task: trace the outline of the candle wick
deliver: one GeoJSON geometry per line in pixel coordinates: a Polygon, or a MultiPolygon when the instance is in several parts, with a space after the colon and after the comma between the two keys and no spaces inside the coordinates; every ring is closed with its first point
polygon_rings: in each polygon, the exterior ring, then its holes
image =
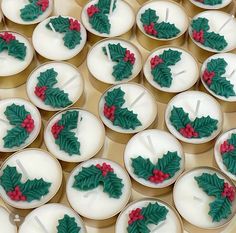
{"type": "Polygon", "coordinates": [[[201,102],[202,101],[198,100],[197,103],[195,111],[195,116],[199,115],[198,114],[201,102]]]}
{"type": "Polygon", "coordinates": [[[180,75],[186,72],[186,70],[183,70],[179,72],[173,74],[175,77],[180,75]]]}
{"type": "Polygon", "coordinates": [[[165,22],[167,22],[169,17],[169,8],[167,8],[166,11],[165,22]]]}
{"type": "Polygon", "coordinates": [[[147,136],[147,137],[150,149],[154,156],[156,153],[155,154],[155,149],[153,143],[153,142],[150,135],[147,136]]]}
{"type": "Polygon", "coordinates": [[[16,161],[17,166],[19,167],[23,174],[28,180],[29,178],[29,176],[25,168],[22,164],[18,158],[16,161]]]}
{"type": "Polygon", "coordinates": [[[1,122],[7,125],[10,125],[8,121],[5,120],[0,118],[0,122],[1,122]]]}
{"type": "Polygon", "coordinates": [[[110,8],[109,12],[109,16],[112,14],[115,2],[115,0],[111,0],[110,8]]]}
{"type": "Polygon", "coordinates": [[[41,221],[37,216],[34,216],[34,218],[39,225],[43,230],[45,233],[49,233],[49,232],[41,221]]]}
{"type": "Polygon", "coordinates": [[[49,25],[51,29],[55,34],[56,32],[56,31],[52,23],[49,23],[49,25]]]}
{"type": "Polygon", "coordinates": [[[202,199],[196,196],[193,197],[193,198],[198,201],[200,202],[204,201],[202,199]]]}
{"type": "Polygon", "coordinates": [[[154,233],[158,230],[165,225],[165,221],[164,221],[158,225],[154,228],[152,232],[154,232],[154,233]]]}
{"type": "Polygon", "coordinates": [[[234,15],[231,15],[229,19],[227,19],[223,25],[219,28],[218,33],[232,20],[234,19],[234,15]]]}
{"type": "Polygon", "coordinates": [[[63,89],[73,81],[77,78],[77,74],[76,74],[67,81],[65,83],[61,85],[61,88],[59,85],[59,88],[63,89]]]}
{"type": "Polygon", "coordinates": [[[107,55],[109,61],[111,61],[111,56],[110,52],[109,47],[107,44],[105,47],[107,55]]]}
{"type": "Polygon", "coordinates": [[[225,77],[229,79],[234,75],[234,74],[236,70],[235,68],[228,76],[225,77]]]}
{"type": "Polygon", "coordinates": [[[130,108],[132,108],[145,94],[145,89],[134,101],[130,104],[130,108]]]}

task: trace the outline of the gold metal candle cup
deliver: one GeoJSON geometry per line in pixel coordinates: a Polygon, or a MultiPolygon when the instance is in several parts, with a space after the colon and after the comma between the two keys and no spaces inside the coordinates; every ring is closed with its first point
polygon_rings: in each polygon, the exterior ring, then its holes
{"type": "MultiPolygon", "coordinates": [[[[141,5],[142,5],[147,2],[151,0],[137,0],[137,2],[141,5]]],[[[172,0],[178,3],[180,3],[182,1],[180,0],[172,0]]],[[[80,0],[76,0],[78,1],[80,0]]]]}

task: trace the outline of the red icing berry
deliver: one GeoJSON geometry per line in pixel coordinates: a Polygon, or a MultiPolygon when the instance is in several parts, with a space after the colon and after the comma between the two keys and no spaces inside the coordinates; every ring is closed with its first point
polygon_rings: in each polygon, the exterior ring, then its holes
{"type": "Polygon", "coordinates": [[[149,181],[153,183],[161,183],[165,180],[169,178],[169,174],[166,174],[161,171],[162,170],[154,169],[153,172],[153,176],[151,176],[149,177],[149,181]]]}
{"type": "Polygon", "coordinates": [[[91,6],[87,8],[87,13],[89,17],[92,17],[94,14],[99,12],[99,8],[95,7],[97,6],[92,5],[91,6]]]}
{"type": "Polygon", "coordinates": [[[45,92],[47,89],[47,87],[45,86],[40,87],[36,86],[35,89],[34,94],[35,92],[35,95],[41,99],[43,102],[45,99],[45,92]]]}
{"type": "Polygon", "coordinates": [[[194,40],[202,44],[204,43],[204,32],[205,31],[201,30],[198,32],[199,31],[194,30],[192,35],[194,40]]]}
{"type": "Polygon", "coordinates": [[[194,131],[194,128],[190,125],[192,124],[187,124],[185,128],[181,128],[179,131],[184,137],[189,138],[196,138],[200,135],[198,133],[194,131]]]}
{"type": "Polygon", "coordinates": [[[153,22],[149,25],[144,25],[144,29],[147,34],[156,36],[158,33],[155,29],[154,27],[154,23],[153,22]]]}
{"type": "Polygon", "coordinates": [[[140,208],[136,208],[138,209],[132,210],[129,214],[129,219],[128,224],[130,225],[134,222],[138,220],[143,220],[144,218],[144,217],[141,213],[142,210],[140,208]]]}
{"type": "Polygon", "coordinates": [[[53,126],[52,125],[51,131],[55,139],[57,139],[59,134],[60,134],[61,130],[65,129],[64,128],[64,126],[63,125],[59,125],[57,121],[53,126]]]}
{"type": "Polygon", "coordinates": [[[32,118],[30,114],[29,113],[21,124],[22,127],[25,128],[28,133],[31,133],[33,130],[35,126],[34,124],[34,120],[32,118]]]}
{"type": "Polygon", "coordinates": [[[220,150],[221,154],[223,154],[227,152],[233,151],[235,149],[234,145],[229,144],[227,141],[224,141],[222,145],[221,143],[220,150]]]}
{"type": "Polygon", "coordinates": [[[127,62],[129,61],[132,65],[134,64],[136,59],[135,58],[134,53],[131,53],[130,50],[126,49],[125,58],[124,56],[124,61],[127,62]]]}
{"type": "Polygon", "coordinates": [[[150,62],[151,66],[151,69],[153,69],[158,65],[162,63],[163,63],[163,59],[162,59],[158,56],[157,55],[153,57],[150,62]]]}
{"type": "Polygon", "coordinates": [[[99,164],[96,165],[96,167],[102,171],[102,176],[106,176],[108,172],[113,172],[114,171],[112,167],[108,164],[107,163],[103,163],[102,166],[99,164]]]}
{"type": "Polygon", "coordinates": [[[43,12],[46,11],[47,7],[48,9],[49,4],[49,0],[38,0],[37,4],[39,7],[40,5],[43,12]]]}
{"type": "Polygon", "coordinates": [[[232,202],[233,202],[235,198],[235,189],[234,187],[229,185],[228,183],[224,183],[224,189],[222,193],[223,198],[224,197],[226,197],[232,202]]]}
{"type": "Polygon", "coordinates": [[[1,38],[7,42],[8,44],[11,40],[15,40],[16,38],[13,34],[6,32],[2,33],[4,34],[0,34],[0,38],[1,38]]]}
{"type": "Polygon", "coordinates": [[[73,20],[72,18],[70,19],[69,20],[70,24],[69,29],[71,30],[75,30],[79,32],[81,28],[80,25],[81,24],[77,21],[79,20],[73,20]]]}
{"type": "Polygon", "coordinates": [[[212,81],[213,77],[214,79],[215,74],[212,70],[211,72],[206,69],[203,74],[203,80],[209,85],[211,85],[212,81]]]}
{"type": "Polygon", "coordinates": [[[14,191],[11,191],[7,193],[7,194],[11,200],[18,201],[26,201],[27,198],[22,193],[19,186],[16,186],[14,189],[14,191]]]}
{"type": "Polygon", "coordinates": [[[110,107],[105,104],[104,107],[104,111],[103,109],[104,116],[110,120],[110,121],[114,121],[115,116],[115,112],[116,108],[114,105],[110,107]]]}

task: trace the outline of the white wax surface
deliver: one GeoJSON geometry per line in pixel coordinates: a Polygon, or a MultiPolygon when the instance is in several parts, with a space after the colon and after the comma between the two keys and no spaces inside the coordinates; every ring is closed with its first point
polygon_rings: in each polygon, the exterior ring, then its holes
{"type": "Polygon", "coordinates": [[[211,61],[213,59],[223,58],[227,63],[228,64],[225,68],[226,72],[222,76],[222,77],[226,77],[227,80],[231,82],[230,83],[234,85],[234,90],[236,93],[236,70],[235,66],[236,62],[236,54],[230,53],[219,53],[221,54],[216,54],[210,57],[206,60],[204,62],[201,69],[201,76],[202,82],[204,86],[210,93],[212,95],[222,100],[232,102],[236,101],[236,96],[231,96],[228,98],[215,94],[215,92],[211,91],[208,86],[203,80],[203,79],[202,75],[207,66],[207,63],[211,61]],[[235,71],[232,75],[232,73],[235,69],[235,71]]]}
{"type": "MultiPolygon", "coordinates": [[[[218,227],[222,225],[228,221],[232,216],[236,208],[236,201],[233,202],[232,214],[230,215],[228,219],[224,219],[219,222],[212,222],[211,216],[207,214],[210,210],[209,204],[215,200],[215,197],[209,196],[198,186],[197,182],[194,178],[202,175],[204,173],[213,174],[217,173],[213,170],[204,168],[201,168],[196,170],[188,172],[188,173],[179,179],[175,185],[173,193],[174,202],[177,209],[181,216],[186,220],[192,224],[198,227],[205,228],[211,228],[218,227]],[[202,200],[198,200],[199,197],[202,200]]],[[[228,182],[225,178],[218,173],[217,174],[218,177],[228,182]]]]}
{"type": "Polygon", "coordinates": [[[12,152],[23,148],[27,146],[33,142],[39,133],[41,128],[41,116],[38,110],[34,105],[27,101],[23,99],[17,98],[11,98],[9,99],[4,99],[0,101],[0,119],[1,119],[8,122],[8,120],[5,115],[4,113],[7,107],[12,105],[13,104],[21,106],[24,105],[26,110],[30,113],[34,121],[35,128],[33,130],[29,135],[29,136],[25,141],[20,147],[6,148],[4,148],[4,143],[3,138],[7,135],[7,131],[15,127],[14,125],[11,125],[7,123],[0,121],[0,128],[1,126],[0,135],[0,151],[3,152],[12,152]]]}
{"type": "Polygon", "coordinates": [[[92,33],[99,36],[106,37],[114,37],[119,36],[129,31],[133,26],[135,22],[135,17],[134,12],[130,5],[124,1],[122,0],[117,1],[116,6],[116,8],[109,17],[109,19],[111,26],[110,30],[110,34],[102,33],[102,34],[92,28],[91,24],[89,22],[89,18],[87,14],[87,8],[93,5],[97,4],[98,0],[92,0],[87,3],[83,9],[81,14],[81,18],[84,25],[87,30],[92,33]]]}
{"type": "MultiPolygon", "coordinates": [[[[197,44],[197,45],[205,50],[213,52],[227,52],[232,50],[236,48],[236,20],[232,19],[231,21],[227,23],[223,29],[219,32],[220,35],[224,37],[228,45],[222,50],[220,51],[207,47],[193,40],[192,35],[192,28],[193,27],[189,26],[189,34],[193,42],[197,44]]],[[[219,30],[224,24],[228,19],[232,17],[231,15],[224,12],[212,10],[213,11],[206,11],[202,12],[195,16],[194,16],[193,20],[198,18],[200,17],[205,18],[209,20],[208,24],[210,28],[208,32],[213,32],[218,33],[219,30]]]]}
{"type": "Polygon", "coordinates": [[[78,128],[71,131],[76,133],[77,138],[80,143],[80,155],[73,155],[71,156],[67,153],[61,150],[60,150],[59,146],[55,143],[55,140],[51,132],[51,128],[57,121],[61,119],[62,115],[66,112],[58,113],[48,124],[45,130],[44,135],[44,140],[47,147],[50,152],[57,158],[63,161],[72,162],[80,162],[89,159],[95,155],[102,147],[104,143],[105,139],[105,130],[103,124],[96,117],[96,116],[89,112],[84,110],[79,110],[78,124],[78,128]],[[82,121],[79,120],[82,116],[82,121]]]}
{"type": "Polygon", "coordinates": [[[199,91],[187,91],[177,95],[173,98],[171,100],[167,106],[165,114],[165,120],[167,127],[172,134],[177,138],[182,141],[189,143],[195,144],[199,144],[204,143],[210,141],[216,137],[220,132],[222,128],[223,120],[223,115],[219,104],[214,98],[209,95],[199,91]],[[173,106],[178,107],[182,107],[185,112],[189,114],[189,118],[193,121],[196,117],[200,118],[204,116],[205,117],[209,116],[213,119],[218,120],[217,129],[212,133],[210,137],[196,138],[186,138],[181,135],[170,122],[170,117],[173,106]],[[199,99],[200,103],[199,110],[197,116],[195,116],[195,110],[199,99]]]}
{"type": "Polygon", "coordinates": [[[181,144],[170,134],[164,131],[153,129],[149,129],[151,130],[146,130],[139,133],[132,137],[128,143],[125,149],[124,154],[124,160],[126,168],[130,175],[134,179],[138,182],[148,187],[155,188],[162,188],[168,186],[173,183],[176,179],[182,172],[184,169],[184,153],[181,144]],[[133,170],[132,164],[132,160],[140,156],[145,159],[149,159],[154,164],[158,163],[158,159],[162,158],[168,151],[172,152],[176,152],[181,159],[180,164],[180,170],[171,178],[159,184],[156,184],[138,177],[133,170]],[[148,140],[148,136],[150,136],[153,146],[155,150],[155,155],[153,152],[148,140]]]}
{"type": "MultiPolygon", "coordinates": [[[[26,55],[24,59],[25,60],[20,60],[10,55],[8,55],[8,51],[6,50],[2,50],[4,51],[0,52],[0,79],[2,75],[3,76],[8,76],[17,74],[21,72],[27,68],[30,64],[33,58],[33,53],[34,55],[33,49],[30,43],[26,38],[19,34],[14,32],[10,32],[9,30],[9,33],[13,34],[19,42],[24,43],[24,44],[26,47],[26,55]]],[[[0,33],[4,33],[4,31],[0,33]]]]}
{"type": "Polygon", "coordinates": [[[29,78],[26,86],[27,94],[32,103],[38,107],[38,108],[43,109],[49,111],[55,111],[63,109],[61,108],[54,108],[50,106],[45,104],[41,99],[36,96],[34,92],[38,82],[38,78],[40,75],[40,73],[53,68],[55,72],[59,73],[56,77],[56,78],[58,82],[52,87],[57,88],[59,88],[69,95],[69,100],[73,102],[73,103],[77,101],[79,99],[83,92],[84,85],[82,76],[78,70],[73,66],[68,63],[54,62],[52,63],[46,63],[35,70],[33,72],[30,76],[29,78]],[[76,78],[72,80],[69,84],[64,87],[62,86],[65,84],[72,78],[76,75],[77,76],[76,78]]]}
{"type": "Polygon", "coordinates": [[[115,216],[117,214],[125,207],[129,200],[131,193],[131,186],[130,179],[127,173],[123,169],[120,165],[109,160],[101,159],[93,159],[85,162],[74,169],[69,178],[67,182],[66,192],[68,200],[72,208],[81,215],[89,219],[102,220],[115,216]],[[122,179],[122,182],[124,185],[122,189],[122,194],[119,199],[109,197],[107,193],[103,192],[103,185],[100,185],[96,188],[92,190],[86,191],[81,191],[72,187],[75,181],[74,176],[78,174],[82,169],[82,167],[88,167],[92,165],[101,164],[101,166],[103,162],[107,163],[114,169],[114,173],[116,174],[118,178],[122,179]]]}
{"type": "Polygon", "coordinates": [[[42,178],[44,181],[52,183],[49,189],[49,193],[41,198],[41,200],[35,200],[31,202],[23,202],[21,201],[17,202],[10,199],[7,195],[5,191],[1,185],[0,188],[0,194],[4,201],[5,201],[16,208],[23,209],[29,209],[38,207],[46,203],[51,199],[52,199],[59,189],[61,185],[62,179],[62,172],[61,167],[58,161],[45,151],[41,150],[33,149],[28,149],[20,152],[9,158],[3,166],[0,171],[0,177],[3,173],[3,171],[6,166],[16,167],[17,171],[23,175],[21,181],[24,182],[28,179],[38,179],[42,178]],[[16,160],[19,160],[27,173],[29,177],[27,178],[17,164],[16,160]]]}
{"type": "Polygon", "coordinates": [[[87,62],[88,68],[92,75],[97,79],[105,83],[112,84],[131,81],[130,80],[137,76],[142,68],[142,58],[140,55],[140,53],[134,45],[123,40],[115,39],[111,40],[109,40],[103,41],[95,45],[90,51],[87,57],[87,62]],[[118,62],[109,61],[108,56],[104,54],[103,49],[103,47],[108,46],[108,44],[116,44],[120,43],[122,47],[126,48],[131,51],[132,54],[133,52],[136,59],[132,71],[132,75],[128,78],[121,81],[115,81],[115,77],[112,75],[113,71],[113,65],[114,67],[117,63],[118,62]]]}
{"type": "MultiPolygon", "coordinates": [[[[84,47],[86,43],[87,38],[87,34],[85,29],[81,23],[79,21],[81,28],[81,38],[82,38],[79,45],[77,45],[74,49],[70,49],[65,46],[64,43],[63,37],[65,36],[65,33],[54,32],[46,27],[51,18],[56,18],[59,16],[54,16],[49,18],[48,18],[43,21],[39,24],[37,26],[34,31],[32,36],[32,40],[35,50],[42,56],[50,60],[54,60],[58,61],[71,59],[72,58],[78,54],[84,47]]],[[[62,16],[71,18],[75,20],[75,18],[67,16],[62,16]]]]}
{"type": "Polygon", "coordinates": [[[49,0],[49,4],[48,8],[44,11],[42,15],[41,15],[36,19],[32,21],[24,21],[20,16],[21,12],[19,11],[22,9],[27,5],[31,3],[30,2],[25,0],[2,0],[2,4],[1,5],[3,13],[7,18],[16,23],[26,25],[35,24],[39,22],[40,22],[48,17],[49,17],[52,12],[53,8],[53,1],[51,0],[49,0]]]}
{"type": "Polygon", "coordinates": [[[122,233],[127,232],[128,223],[129,217],[129,213],[133,210],[137,209],[138,208],[142,208],[147,207],[149,203],[155,204],[156,203],[161,206],[167,207],[168,211],[168,212],[166,216],[166,220],[165,220],[161,222],[157,225],[153,224],[149,224],[147,225],[151,233],[181,233],[181,224],[177,216],[174,211],[167,206],[162,203],[158,203],[158,202],[154,200],[141,200],[137,202],[136,202],[132,204],[132,203],[125,209],[119,217],[116,223],[115,232],[118,233],[122,233]]]}
{"type": "Polygon", "coordinates": [[[236,181],[236,175],[235,175],[228,171],[228,170],[224,164],[223,163],[223,155],[221,155],[220,150],[220,148],[221,144],[222,144],[229,139],[230,139],[232,134],[236,134],[236,129],[231,129],[233,130],[230,130],[221,135],[217,140],[214,147],[214,156],[217,164],[220,169],[228,176],[235,181],[236,181]]]}
{"type": "Polygon", "coordinates": [[[152,53],[148,58],[145,63],[143,70],[144,70],[144,74],[147,80],[151,85],[160,90],[167,92],[172,92],[174,93],[184,91],[192,87],[197,81],[199,77],[199,74],[198,65],[196,61],[190,54],[183,50],[175,47],[167,47],[169,48],[165,48],[159,49],[152,53]],[[172,83],[170,87],[169,88],[165,87],[161,87],[158,83],[153,80],[153,76],[151,72],[151,67],[150,62],[152,58],[163,53],[165,51],[169,50],[169,49],[183,53],[180,56],[181,60],[177,62],[174,66],[168,66],[171,70],[172,76],[172,83]],[[186,71],[185,72],[178,75],[174,75],[177,74],[182,71],[186,71]]]}
{"type": "MultiPolygon", "coordinates": [[[[177,4],[173,2],[169,1],[159,0],[161,1],[153,1],[149,2],[142,6],[142,7],[138,12],[136,17],[137,25],[142,32],[145,33],[142,22],[140,20],[143,13],[150,8],[150,9],[155,10],[158,17],[159,17],[158,22],[162,22],[165,21],[166,17],[166,12],[168,8],[169,10],[168,22],[175,25],[180,31],[180,32],[176,37],[180,36],[182,34],[187,30],[188,24],[188,18],[184,10],[177,4]]],[[[154,38],[156,37],[151,37],[154,38]]]]}
{"type": "Polygon", "coordinates": [[[156,117],[157,113],[157,106],[156,102],[154,98],[143,86],[132,83],[128,83],[126,84],[122,84],[114,86],[107,91],[111,91],[120,87],[123,92],[125,92],[124,99],[125,99],[125,103],[123,104],[122,108],[126,108],[126,107],[130,110],[131,110],[136,114],[138,119],[142,124],[141,126],[137,126],[135,130],[129,129],[130,130],[123,129],[119,126],[114,126],[112,122],[104,116],[103,112],[105,101],[104,97],[106,96],[107,92],[105,93],[104,94],[99,103],[99,114],[104,124],[108,127],[115,131],[122,133],[133,133],[141,131],[145,129],[151,125],[154,121],[156,117]],[[130,106],[136,98],[144,92],[145,90],[145,93],[141,99],[131,108],[130,107],[130,106]]]}
{"type": "Polygon", "coordinates": [[[51,233],[53,232],[57,232],[57,227],[59,224],[58,220],[64,219],[64,215],[68,215],[70,217],[75,218],[75,221],[77,225],[81,228],[79,232],[80,233],[84,233],[87,231],[86,230],[82,224],[82,219],[72,209],[62,204],[56,204],[52,203],[54,204],[47,204],[38,208],[34,210],[29,214],[26,217],[23,223],[20,227],[19,229],[19,233],[45,233],[45,232],[35,219],[35,216],[37,216],[47,230],[47,231],[51,233]]]}
{"type": "Polygon", "coordinates": [[[207,9],[205,10],[209,9],[211,10],[215,9],[215,10],[223,8],[228,5],[233,1],[231,0],[222,0],[222,3],[221,4],[217,4],[213,6],[204,4],[198,1],[194,0],[189,0],[190,2],[199,7],[203,9],[207,9]]]}
{"type": "Polygon", "coordinates": [[[17,233],[17,229],[16,225],[13,224],[10,219],[11,218],[10,215],[6,209],[0,206],[0,223],[1,229],[4,229],[4,232],[2,233],[17,233]]]}

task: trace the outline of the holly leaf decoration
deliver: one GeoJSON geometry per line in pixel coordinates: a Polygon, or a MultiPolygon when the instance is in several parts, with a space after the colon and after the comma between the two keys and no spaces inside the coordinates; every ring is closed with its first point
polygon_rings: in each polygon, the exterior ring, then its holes
{"type": "Polygon", "coordinates": [[[1,52],[8,48],[6,41],[0,37],[0,52],[1,52]]]}
{"type": "Polygon", "coordinates": [[[209,24],[209,20],[205,18],[199,17],[196,19],[192,20],[191,26],[193,30],[196,30],[198,32],[202,30],[206,32],[207,31],[210,29],[209,24]]]}
{"type": "Polygon", "coordinates": [[[236,175],[236,151],[234,150],[229,152],[228,152],[223,155],[223,163],[226,167],[228,171],[234,175],[236,175]]]}
{"type": "Polygon", "coordinates": [[[136,221],[134,222],[130,225],[127,228],[128,233],[141,233],[139,232],[146,233],[150,233],[150,231],[148,227],[140,221],[136,221]]]}
{"type": "Polygon", "coordinates": [[[20,42],[17,40],[11,40],[8,44],[8,53],[9,55],[14,57],[20,60],[24,60],[26,56],[26,48],[25,44],[20,42]]]}
{"type": "Polygon", "coordinates": [[[226,71],[225,69],[228,64],[227,63],[223,58],[218,58],[216,59],[211,59],[207,64],[207,70],[211,72],[214,72],[215,74],[215,76],[219,76],[223,75],[226,71]]]}
{"type": "Polygon", "coordinates": [[[111,25],[109,19],[107,15],[100,12],[97,13],[96,13],[91,17],[89,18],[89,22],[94,30],[95,30],[102,34],[105,33],[105,34],[109,34],[110,32],[111,25]]]}
{"type": "Polygon", "coordinates": [[[64,44],[67,48],[72,49],[73,49],[79,44],[82,39],[81,37],[81,33],[78,31],[74,30],[70,30],[66,32],[64,38],[63,37],[64,41],[64,44]]]}
{"type": "Polygon", "coordinates": [[[142,25],[151,25],[149,24],[157,22],[159,18],[156,13],[156,11],[150,8],[146,10],[145,11],[142,15],[141,13],[141,17],[140,21],[144,24],[142,25]]]}
{"type": "Polygon", "coordinates": [[[77,111],[67,111],[66,113],[62,114],[62,116],[58,123],[60,125],[65,127],[65,129],[70,130],[75,129],[77,128],[79,112],[77,111]]]}
{"type": "Polygon", "coordinates": [[[180,32],[180,30],[174,25],[176,24],[174,24],[163,22],[159,23],[156,23],[154,27],[157,32],[158,32],[157,37],[161,39],[169,39],[177,36],[180,32]]]}
{"type": "Polygon", "coordinates": [[[203,3],[205,5],[216,6],[214,5],[222,4],[222,0],[204,0],[203,3]]]}
{"type": "Polygon", "coordinates": [[[218,51],[222,51],[228,44],[225,39],[224,36],[217,34],[219,33],[211,32],[206,32],[204,35],[204,40],[205,38],[204,45],[208,47],[209,47],[218,51]]]}
{"type": "Polygon", "coordinates": [[[227,140],[229,144],[234,145],[236,148],[236,134],[233,133],[230,138],[230,139],[227,140]]]}
{"type": "MultiPolygon", "coordinates": [[[[110,4],[113,2],[110,0],[99,0],[97,4],[96,5],[103,14],[109,14],[110,10],[110,4]]],[[[114,11],[116,7],[116,4],[117,0],[115,0],[114,3],[112,11],[114,11]]]]}
{"type": "Polygon", "coordinates": [[[78,226],[76,222],[74,217],[70,217],[69,215],[65,214],[63,218],[63,219],[58,220],[59,225],[57,227],[57,233],[79,233],[81,228],[81,227],[78,226]]]}
{"type": "Polygon", "coordinates": [[[33,1],[29,4],[25,5],[25,7],[21,9],[20,10],[20,16],[22,20],[28,22],[32,21],[36,19],[41,15],[43,14],[43,12],[40,6],[38,4],[37,6],[37,1],[33,1]]]}
{"type": "MultiPolygon", "coordinates": [[[[116,44],[110,44],[109,42],[108,47],[109,51],[112,61],[119,62],[119,61],[124,59],[126,52],[126,48],[122,47],[120,43],[116,44]]],[[[107,54],[107,52],[105,47],[103,47],[103,51],[106,56],[107,54]]]]}
{"type": "Polygon", "coordinates": [[[168,66],[172,66],[174,65],[181,60],[181,58],[182,52],[180,52],[176,50],[168,49],[169,50],[164,50],[164,52],[158,56],[164,61],[164,63],[168,66]]]}
{"type": "Polygon", "coordinates": [[[119,88],[115,88],[111,91],[108,91],[106,96],[105,98],[106,104],[110,107],[112,106],[121,107],[125,102],[124,98],[125,92],[122,91],[120,87],[119,88]]]}
{"type": "Polygon", "coordinates": [[[58,74],[54,69],[55,68],[50,68],[52,69],[47,69],[46,71],[42,72],[41,71],[39,77],[37,77],[38,81],[38,82],[37,86],[41,87],[45,86],[48,87],[52,87],[57,83],[57,79],[56,78],[58,74]]]}
{"type": "Polygon", "coordinates": [[[124,79],[130,78],[128,77],[132,75],[132,72],[133,66],[130,62],[120,61],[118,64],[113,67],[113,71],[112,75],[114,76],[116,81],[122,81],[124,79]]]}
{"type": "Polygon", "coordinates": [[[64,17],[60,16],[58,16],[58,17],[50,19],[49,23],[45,26],[50,30],[52,30],[51,26],[49,25],[52,24],[54,29],[55,29],[56,32],[63,33],[67,32],[69,27],[70,27],[70,25],[69,18],[64,17]]]}

